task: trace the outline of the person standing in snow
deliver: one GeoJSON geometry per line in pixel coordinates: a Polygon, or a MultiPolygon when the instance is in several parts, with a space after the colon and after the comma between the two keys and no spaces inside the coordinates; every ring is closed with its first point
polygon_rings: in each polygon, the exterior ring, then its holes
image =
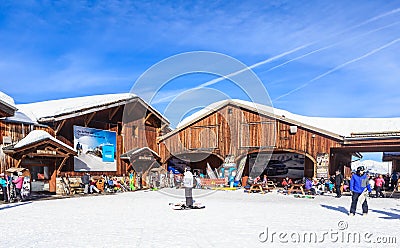
{"type": "Polygon", "coordinates": [[[379,175],[375,180],[376,194],[377,199],[379,197],[384,197],[384,194],[382,192],[382,188],[385,182],[382,176],[383,175],[379,175]]]}
{"type": "Polygon", "coordinates": [[[193,175],[190,171],[189,169],[185,169],[184,178],[184,186],[185,190],[186,206],[187,207],[191,208],[193,205],[193,197],[192,193],[193,183],[193,175]]]}
{"type": "Polygon", "coordinates": [[[368,211],[367,194],[367,190],[370,194],[372,190],[368,181],[369,181],[368,175],[364,173],[365,169],[364,166],[359,166],[356,173],[351,177],[350,186],[350,190],[352,193],[352,199],[350,211],[350,216],[354,216],[356,211],[357,205],[360,197],[360,202],[362,202],[362,207],[363,215],[367,215],[368,211]]]}
{"type": "Polygon", "coordinates": [[[337,170],[334,178],[335,184],[336,197],[339,198],[342,196],[341,188],[342,188],[344,180],[343,176],[340,171],[341,170],[337,170]]]}
{"type": "Polygon", "coordinates": [[[170,185],[171,188],[175,187],[175,177],[173,171],[171,170],[169,175],[170,185]]]}
{"type": "Polygon", "coordinates": [[[1,173],[0,176],[0,185],[2,189],[3,194],[3,198],[4,202],[8,202],[8,193],[9,195],[8,186],[8,182],[7,175],[6,175],[3,173],[1,173]]]}
{"type": "Polygon", "coordinates": [[[82,184],[84,184],[84,194],[88,194],[89,192],[90,177],[89,173],[85,173],[81,178],[82,184]]]}
{"type": "Polygon", "coordinates": [[[18,172],[17,177],[13,180],[12,181],[12,182],[15,186],[16,196],[19,202],[20,201],[22,200],[21,192],[23,184],[24,177],[23,179],[22,174],[22,172],[18,172]]]}
{"type": "Polygon", "coordinates": [[[397,172],[393,172],[391,179],[391,190],[394,191],[397,189],[398,185],[398,177],[397,172]]]}

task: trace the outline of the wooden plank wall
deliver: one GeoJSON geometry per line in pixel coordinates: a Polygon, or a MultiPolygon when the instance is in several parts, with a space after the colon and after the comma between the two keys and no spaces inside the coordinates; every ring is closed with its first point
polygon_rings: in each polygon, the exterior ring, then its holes
{"type": "MultiPolygon", "coordinates": [[[[29,125],[20,123],[8,122],[0,121],[0,144],[2,147],[3,141],[3,137],[7,136],[12,138],[11,139],[14,144],[19,141],[28,135],[31,131],[36,130],[43,130],[48,132],[52,135],[54,135],[54,131],[50,128],[42,126],[33,125],[29,125]]],[[[7,155],[4,153],[0,159],[1,166],[0,164],[0,173],[7,169],[13,167],[17,165],[18,161],[7,155]]]]}
{"type": "Polygon", "coordinates": [[[298,126],[296,134],[290,134],[289,131],[291,124],[284,121],[278,121],[266,116],[262,116],[255,112],[241,109],[236,106],[228,105],[217,112],[205,117],[173,135],[160,142],[160,153],[163,164],[173,154],[178,154],[203,149],[209,148],[216,143],[215,148],[213,152],[223,157],[229,155],[233,155],[237,158],[246,155],[251,151],[258,150],[258,151],[274,149],[276,151],[296,152],[300,154],[306,154],[315,159],[318,153],[330,153],[331,147],[340,147],[339,140],[318,133],[298,126]],[[204,142],[201,135],[203,132],[212,133],[213,136],[210,142],[204,142]],[[216,142],[212,144],[210,144],[215,138],[216,142]]]}

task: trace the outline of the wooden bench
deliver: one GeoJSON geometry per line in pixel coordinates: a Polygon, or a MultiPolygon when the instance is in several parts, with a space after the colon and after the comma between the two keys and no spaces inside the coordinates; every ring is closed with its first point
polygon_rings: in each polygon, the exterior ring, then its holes
{"type": "Polygon", "coordinates": [[[270,192],[270,190],[267,184],[267,187],[263,187],[263,185],[261,184],[253,184],[248,191],[248,193],[259,192],[263,194],[267,193],[265,192],[270,192]]]}
{"type": "Polygon", "coordinates": [[[200,181],[201,187],[212,187],[223,186],[227,184],[226,180],[223,178],[212,179],[206,178],[201,178],[200,181]]]}
{"type": "Polygon", "coordinates": [[[290,188],[287,193],[288,195],[294,191],[300,189],[302,193],[302,195],[306,195],[305,194],[303,187],[303,184],[292,184],[290,188]]]}
{"type": "Polygon", "coordinates": [[[276,189],[276,184],[272,181],[267,181],[267,186],[272,188],[276,189]]]}

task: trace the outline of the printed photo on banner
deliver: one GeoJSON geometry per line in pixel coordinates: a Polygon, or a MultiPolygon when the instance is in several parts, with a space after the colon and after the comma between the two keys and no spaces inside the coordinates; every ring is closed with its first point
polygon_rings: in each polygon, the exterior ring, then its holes
{"type": "Polygon", "coordinates": [[[74,157],[74,171],[116,171],[116,132],[105,130],[91,128],[78,126],[74,126],[74,146],[79,156],[74,157]]]}

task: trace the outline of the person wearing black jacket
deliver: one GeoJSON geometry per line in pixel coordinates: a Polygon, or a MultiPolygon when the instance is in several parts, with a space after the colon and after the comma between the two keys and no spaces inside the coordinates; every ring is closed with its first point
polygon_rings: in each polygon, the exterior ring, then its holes
{"type": "Polygon", "coordinates": [[[344,179],[343,175],[341,174],[340,170],[337,170],[335,176],[335,188],[337,196],[335,197],[340,198],[341,196],[341,186],[343,185],[344,179]]]}
{"type": "Polygon", "coordinates": [[[88,194],[89,193],[89,189],[90,177],[89,173],[85,173],[81,178],[82,184],[84,184],[84,194],[88,194]]]}

